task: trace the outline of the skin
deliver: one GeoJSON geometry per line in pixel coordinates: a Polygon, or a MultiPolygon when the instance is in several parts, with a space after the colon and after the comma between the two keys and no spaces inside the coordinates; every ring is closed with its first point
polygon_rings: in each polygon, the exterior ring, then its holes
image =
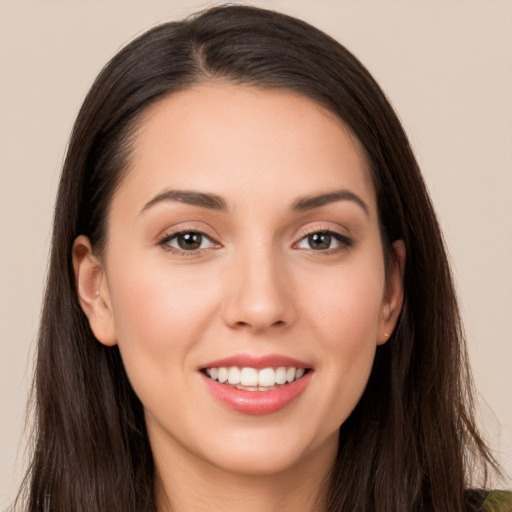
{"type": "Polygon", "coordinates": [[[73,254],[80,301],[98,341],[108,346],[118,344],[131,383],[142,402],[159,479],[157,493],[160,510],[168,510],[167,495],[172,497],[173,511],[288,511],[321,510],[322,482],[328,475],[337,451],[338,430],[358,402],[369,377],[377,345],[385,342],[395,325],[402,303],[401,269],[405,258],[403,244],[396,241],[389,268],[385,268],[374,190],[362,149],[356,139],[337,118],[306,98],[284,91],[265,91],[245,86],[210,83],[168,96],[151,107],[140,124],[128,171],[112,201],[108,224],[108,240],[102,255],[95,254],[86,236],[76,239],[73,254]],[[255,355],[280,354],[304,361],[314,370],[306,390],[288,406],[276,413],[258,416],[243,414],[226,408],[207,391],[198,368],[205,363],[240,353],[255,355]],[[169,190],[197,191],[221,196],[226,205],[225,212],[172,200],[150,201],[169,190]],[[299,198],[342,190],[355,194],[365,206],[350,197],[301,211],[292,208],[299,198]],[[206,234],[199,251],[181,251],[173,234],[182,229],[206,234]],[[312,246],[308,234],[329,231],[341,234],[341,242],[333,237],[327,250],[312,246]]]}

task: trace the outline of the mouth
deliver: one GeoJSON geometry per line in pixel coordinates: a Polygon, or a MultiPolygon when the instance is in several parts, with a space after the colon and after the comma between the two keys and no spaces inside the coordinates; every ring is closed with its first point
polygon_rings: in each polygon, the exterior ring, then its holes
{"type": "Polygon", "coordinates": [[[239,413],[254,415],[266,415],[278,412],[296,402],[309,386],[314,368],[298,360],[284,356],[271,354],[263,356],[257,356],[241,354],[208,363],[199,369],[207,389],[218,402],[239,413]]]}
{"type": "Polygon", "coordinates": [[[288,385],[303,378],[312,369],[306,368],[289,366],[267,367],[259,369],[252,367],[224,366],[204,368],[201,372],[212,380],[233,388],[253,392],[272,391],[288,385]]]}

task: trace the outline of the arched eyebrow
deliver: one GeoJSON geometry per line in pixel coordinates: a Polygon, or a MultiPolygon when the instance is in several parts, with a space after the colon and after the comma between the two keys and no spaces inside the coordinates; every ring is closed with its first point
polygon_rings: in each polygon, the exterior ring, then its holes
{"type": "MultiPolygon", "coordinates": [[[[220,196],[215,194],[186,190],[167,190],[158,194],[145,204],[141,211],[143,213],[155,205],[162,202],[173,201],[209,209],[220,211],[227,211],[227,202],[220,196]]],[[[301,212],[317,208],[334,202],[343,201],[351,201],[360,206],[367,215],[369,215],[369,210],[367,205],[357,194],[345,189],[341,189],[324,193],[298,198],[292,203],[291,210],[301,212]]]]}
{"type": "Polygon", "coordinates": [[[143,213],[155,205],[162,202],[173,201],[209,209],[221,211],[227,211],[227,204],[223,198],[215,194],[184,190],[167,190],[152,198],[150,201],[145,204],[141,211],[143,213]]]}
{"type": "Polygon", "coordinates": [[[296,200],[292,205],[292,210],[302,212],[323,206],[338,201],[351,201],[360,206],[367,215],[369,215],[369,209],[366,203],[356,194],[346,189],[340,189],[334,191],[303,197],[296,200]]]}

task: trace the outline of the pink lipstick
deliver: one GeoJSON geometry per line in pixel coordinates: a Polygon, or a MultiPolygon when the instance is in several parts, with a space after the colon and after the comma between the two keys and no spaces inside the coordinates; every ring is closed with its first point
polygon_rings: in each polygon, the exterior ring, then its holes
{"type": "Polygon", "coordinates": [[[255,356],[242,354],[210,362],[200,367],[201,374],[207,388],[217,400],[231,409],[244,414],[259,415],[270,414],[281,410],[300,396],[309,383],[313,372],[311,366],[301,361],[284,356],[276,355],[255,356]]]}

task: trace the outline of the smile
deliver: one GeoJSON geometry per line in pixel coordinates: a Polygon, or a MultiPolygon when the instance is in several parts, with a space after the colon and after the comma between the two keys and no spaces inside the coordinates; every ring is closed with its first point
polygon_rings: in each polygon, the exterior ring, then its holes
{"type": "Polygon", "coordinates": [[[243,354],[239,354],[230,357],[210,362],[199,368],[199,373],[209,393],[218,403],[238,413],[253,415],[266,415],[275,413],[296,403],[309,385],[315,372],[313,367],[309,364],[289,357],[273,354],[258,356],[243,354]]]}
{"type": "Polygon", "coordinates": [[[255,391],[270,391],[298,380],[302,378],[308,370],[304,368],[286,367],[282,366],[274,368],[270,367],[259,369],[251,367],[239,367],[235,366],[229,367],[220,367],[205,368],[204,372],[209,378],[222,384],[235,387],[237,389],[254,392],[255,391]]]}

